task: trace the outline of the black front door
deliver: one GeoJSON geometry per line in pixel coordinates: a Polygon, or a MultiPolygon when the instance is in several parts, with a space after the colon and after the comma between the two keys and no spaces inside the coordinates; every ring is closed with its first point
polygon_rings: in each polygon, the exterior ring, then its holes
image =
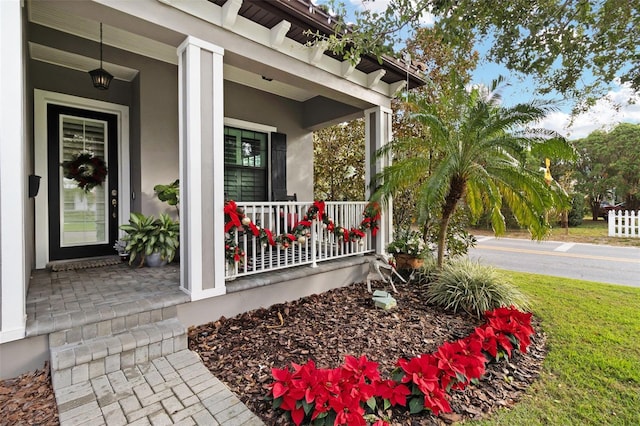
{"type": "Polygon", "coordinates": [[[49,104],[47,111],[48,159],[49,251],[49,260],[56,260],[99,256],[115,254],[113,247],[118,234],[118,124],[116,115],[64,106],[49,104]],[[100,172],[106,167],[107,173],[101,185],[91,185],[101,179],[100,172]],[[79,157],[87,161],[78,161],[71,167],[69,162],[79,157]],[[67,168],[62,166],[62,162],[67,162],[67,168]]]}

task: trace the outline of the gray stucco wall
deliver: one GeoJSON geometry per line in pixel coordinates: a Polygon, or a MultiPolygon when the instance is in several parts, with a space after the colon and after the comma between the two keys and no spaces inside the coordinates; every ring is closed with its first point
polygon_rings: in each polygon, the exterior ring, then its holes
{"type": "MultiPolygon", "coordinates": [[[[103,51],[105,59],[140,71],[132,82],[113,80],[108,90],[103,91],[93,88],[89,77],[86,73],[31,60],[30,65],[29,97],[32,111],[34,88],[57,92],[129,106],[130,110],[131,204],[132,211],[140,211],[146,214],[157,214],[162,211],[173,211],[165,204],[160,202],[154,195],[153,187],[159,183],[168,183],[178,177],[178,145],[177,66],[106,46],[103,51]]],[[[90,56],[98,50],[95,43],[47,28],[31,24],[29,37],[31,41],[90,56]]],[[[32,123],[33,117],[29,117],[32,123]]]]}
{"type": "Polygon", "coordinates": [[[296,193],[300,201],[313,201],[313,143],[312,132],[301,127],[303,116],[302,103],[231,82],[225,80],[225,117],[276,127],[278,132],[287,134],[287,189],[289,194],[296,193]]]}

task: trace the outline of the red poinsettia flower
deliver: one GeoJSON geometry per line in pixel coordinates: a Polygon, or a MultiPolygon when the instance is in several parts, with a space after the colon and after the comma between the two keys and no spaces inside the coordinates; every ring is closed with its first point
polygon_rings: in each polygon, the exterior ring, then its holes
{"type": "Polygon", "coordinates": [[[297,400],[293,398],[285,398],[280,406],[280,408],[286,411],[289,411],[291,416],[292,420],[296,426],[300,425],[304,419],[305,415],[303,407],[296,407],[297,403],[297,400]]]}
{"type": "Polygon", "coordinates": [[[437,362],[431,354],[423,354],[408,361],[402,358],[398,360],[398,364],[406,374],[402,379],[402,383],[406,383],[411,382],[417,385],[421,392],[425,394],[429,393],[439,386],[439,375],[440,371],[437,366],[437,362]]]}
{"type": "Polygon", "coordinates": [[[345,358],[345,364],[343,368],[344,372],[351,373],[355,377],[357,382],[358,381],[363,378],[372,381],[376,381],[380,379],[380,375],[378,369],[378,363],[369,360],[364,355],[358,358],[348,355],[345,358]]]}
{"type": "Polygon", "coordinates": [[[458,360],[464,367],[464,374],[468,379],[468,380],[481,378],[485,371],[486,358],[482,351],[482,345],[478,338],[468,337],[461,340],[459,356],[458,360]]]}
{"type": "Polygon", "coordinates": [[[424,398],[424,406],[432,411],[434,415],[438,416],[440,412],[449,413],[452,411],[450,405],[448,401],[446,392],[440,387],[436,387],[431,391],[425,393],[424,398]]]}
{"type": "Polygon", "coordinates": [[[399,384],[392,380],[385,380],[377,383],[375,391],[375,395],[379,396],[384,399],[388,400],[393,406],[399,405],[405,407],[406,403],[407,396],[411,394],[411,392],[407,386],[403,384],[399,384]]]}
{"type": "Polygon", "coordinates": [[[523,313],[512,306],[510,307],[501,307],[485,313],[485,315],[488,320],[488,324],[498,331],[513,335],[519,342],[519,350],[524,353],[530,344],[530,336],[535,333],[531,325],[531,313],[523,313]]]}
{"type": "Polygon", "coordinates": [[[336,413],[336,419],[333,425],[360,426],[365,426],[366,422],[363,416],[365,412],[363,407],[360,404],[360,399],[351,397],[350,392],[341,392],[337,397],[333,398],[329,401],[330,406],[336,413]]]}
{"type": "Polygon", "coordinates": [[[272,393],[274,398],[278,398],[286,394],[289,389],[291,381],[291,372],[287,369],[280,369],[272,368],[272,375],[276,381],[272,385],[272,393]]]}
{"type": "Polygon", "coordinates": [[[481,327],[477,327],[474,332],[474,333],[478,338],[482,345],[482,349],[489,354],[495,359],[497,356],[498,345],[497,338],[494,331],[493,327],[486,325],[481,327]]]}

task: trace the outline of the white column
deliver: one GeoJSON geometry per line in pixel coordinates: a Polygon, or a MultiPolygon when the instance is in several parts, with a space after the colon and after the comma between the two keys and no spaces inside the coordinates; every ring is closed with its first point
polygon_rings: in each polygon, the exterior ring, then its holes
{"type": "Polygon", "coordinates": [[[221,295],[226,292],[224,277],[224,140],[223,49],[207,42],[189,36],[178,48],[179,62],[179,101],[181,225],[181,288],[195,300],[221,295]]]}
{"type": "MultiPolygon", "coordinates": [[[[365,111],[365,178],[367,185],[366,196],[368,200],[375,188],[371,186],[373,177],[387,166],[391,164],[391,157],[381,158],[375,159],[375,153],[377,150],[391,141],[392,137],[392,109],[379,106],[369,109],[365,111]]],[[[380,254],[385,253],[387,244],[392,240],[393,227],[392,222],[393,210],[393,205],[392,200],[390,197],[388,203],[382,206],[382,212],[380,223],[380,229],[375,239],[375,251],[380,254]]]]}
{"type": "Polygon", "coordinates": [[[25,159],[24,106],[24,61],[22,45],[22,9],[20,0],[1,0],[0,5],[0,100],[0,177],[0,299],[1,303],[0,332],[0,343],[23,338],[25,334],[25,298],[27,283],[25,244],[25,205],[27,196],[25,159]]]}

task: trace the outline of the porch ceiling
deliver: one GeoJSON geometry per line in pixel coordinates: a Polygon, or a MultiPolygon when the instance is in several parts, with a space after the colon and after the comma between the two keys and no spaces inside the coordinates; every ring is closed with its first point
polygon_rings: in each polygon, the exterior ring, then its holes
{"type": "MultiPolygon", "coordinates": [[[[326,66],[309,68],[309,64],[286,55],[276,65],[270,52],[257,45],[255,50],[248,50],[255,41],[241,42],[239,47],[230,32],[223,31],[219,34],[231,48],[225,50],[224,63],[224,79],[300,102],[306,102],[317,97],[329,98],[348,107],[362,110],[378,104],[387,104],[393,93],[407,77],[405,65],[388,59],[381,65],[373,58],[366,58],[358,65],[359,75],[348,79],[349,72],[339,60],[330,65],[328,76],[326,66]],[[374,88],[378,80],[385,87],[374,88]]],[[[55,1],[27,0],[28,19],[35,27],[52,29],[97,43],[99,39],[99,23],[104,22],[104,45],[172,64],[177,64],[177,46],[184,41],[187,32],[193,30],[196,37],[210,34],[212,18],[189,22],[186,15],[175,15],[175,9],[166,7],[163,0],[156,1],[148,0],[154,14],[160,14],[158,19],[143,20],[138,4],[120,8],[128,3],[114,3],[119,7],[109,7],[110,2],[61,0],[55,1]],[[168,28],[161,22],[175,23],[177,19],[181,22],[168,28]]],[[[295,7],[289,11],[280,1],[245,0],[242,7],[248,18],[257,26],[268,27],[282,23],[283,17],[292,21],[290,35],[294,44],[302,35],[301,28],[317,28],[322,20],[304,15],[304,6],[311,4],[304,0],[291,0],[295,7]]],[[[69,42],[61,46],[49,44],[47,38],[29,41],[58,50],[48,50],[38,47],[31,50],[34,59],[86,72],[95,67],[98,49],[86,48],[78,52],[76,44],[69,42]]],[[[104,57],[109,71],[118,78],[130,81],[137,71],[128,67],[126,63],[115,63],[108,55],[104,57]]],[[[226,1],[199,0],[194,5],[216,7],[226,1]]],[[[410,72],[409,85],[422,84],[418,77],[410,72]]],[[[323,56],[332,56],[325,52],[323,56]]]]}
{"type": "MultiPolygon", "coordinates": [[[[103,24],[103,45],[113,47],[172,64],[177,65],[178,61],[176,48],[185,39],[183,35],[129,16],[126,23],[135,26],[137,34],[122,27],[103,24]]],[[[99,43],[99,21],[78,15],[69,18],[69,11],[55,4],[64,2],[53,2],[33,0],[28,3],[29,22],[99,43]]],[[[257,70],[255,63],[250,67],[242,67],[224,63],[224,79],[280,96],[302,102],[313,98],[316,94],[300,86],[288,84],[281,80],[274,80],[275,73],[269,71],[270,67],[265,66],[264,74],[257,70]]],[[[39,43],[29,42],[30,55],[32,59],[84,72],[95,69],[98,60],[92,53],[84,54],[56,48],[39,43]]],[[[109,61],[107,57],[104,61],[105,68],[118,79],[131,82],[139,72],[135,69],[109,61]]],[[[108,19],[110,9],[98,10],[101,19],[108,19]]],[[[72,2],[83,10],[87,9],[82,2],[72,2]]],[[[235,64],[234,55],[230,54],[225,58],[235,64]]]]}

